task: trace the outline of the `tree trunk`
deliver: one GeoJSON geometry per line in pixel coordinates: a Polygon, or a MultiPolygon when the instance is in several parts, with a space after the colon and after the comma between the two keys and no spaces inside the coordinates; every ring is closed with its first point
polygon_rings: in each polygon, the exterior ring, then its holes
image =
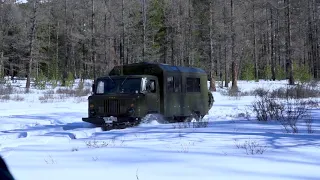
{"type": "MultiPolygon", "coordinates": [[[[223,42],[224,46],[224,62],[225,60],[224,69],[224,73],[225,77],[224,75],[225,85],[223,86],[228,87],[229,81],[228,73],[229,65],[228,67],[229,62],[227,58],[227,42],[223,42]]],[[[224,31],[227,32],[228,32],[226,26],[227,28],[227,19],[226,21],[227,17],[226,6],[224,3],[224,11],[223,15],[224,23],[224,31]]]]}
{"type": "Polygon", "coordinates": [[[4,76],[4,64],[3,60],[4,56],[3,48],[4,42],[3,33],[4,35],[3,28],[3,3],[5,2],[0,1],[1,6],[0,7],[1,8],[0,11],[0,36],[1,34],[0,38],[1,36],[0,42],[1,40],[0,49],[0,78],[3,78],[4,76]]]}
{"type": "Polygon", "coordinates": [[[230,26],[231,32],[231,52],[232,70],[232,89],[236,89],[238,88],[237,81],[237,62],[235,54],[235,40],[234,23],[234,1],[232,0],[230,0],[231,18],[230,26]]]}
{"type": "Polygon", "coordinates": [[[27,74],[26,87],[27,91],[29,91],[31,82],[31,75],[33,62],[34,44],[36,28],[36,24],[37,10],[38,0],[35,0],[33,3],[33,8],[31,22],[30,38],[29,41],[29,56],[30,54],[29,61],[27,70],[27,74]]]}
{"type": "Polygon", "coordinates": [[[54,74],[55,80],[56,80],[60,79],[58,77],[58,68],[59,52],[59,32],[60,24],[58,21],[57,25],[56,36],[56,50],[55,54],[54,67],[54,74]]]}
{"type": "Polygon", "coordinates": [[[146,22],[147,18],[146,9],[146,0],[143,0],[142,8],[143,28],[143,44],[142,57],[142,61],[145,61],[146,45],[146,22]]]}
{"type": "Polygon", "coordinates": [[[121,50],[121,58],[122,64],[126,64],[125,59],[125,48],[126,50],[125,45],[125,21],[124,17],[125,19],[124,15],[125,9],[124,4],[125,6],[124,0],[122,0],[122,32],[121,45],[122,43],[121,50]]]}
{"type": "Polygon", "coordinates": [[[291,11],[290,6],[291,8],[290,0],[285,0],[287,7],[286,15],[287,19],[287,25],[286,29],[287,33],[286,40],[286,56],[287,72],[289,76],[289,85],[294,85],[293,69],[293,65],[291,53],[292,50],[291,45],[291,24],[290,20],[291,16],[291,11]]]}
{"type": "Polygon", "coordinates": [[[67,0],[65,0],[64,3],[64,15],[65,20],[64,35],[65,36],[64,41],[64,45],[65,55],[64,53],[65,57],[62,66],[63,66],[62,69],[63,69],[62,76],[62,86],[64,86],[66,85],[66,81],[68,76],[68,63],[69,59],[68,52],[69,54],[68,47],[68,22],[67,11],[68,13],[67,8],[67,0]]]}
{"type": "Polygon", "coordinates": [[[259,71],[258,62],[258,58],[257,51],[258,53],[257,46],[257,42],[256,31],[255,14],[255,0],[253,0],[251,1],[252,5],[252,26],[253,42],[253,57],[254,63],[255,75],[255,79],[258,80],[259,80],[259,71]]]}
{"type": "Polygon", "coordinates": [[[91,57],[93,65],[93,73],[94,83],[96,79],[96,50],[95,33],[95,7],[94,0],[92,0],[92,6],[91,23],[91,32],[92,30],[91,39],[91,43],[92,57],[91,57]]]}
{"type": "Polygon", "coordinates": [[[0,78],[4,78],[4,60],[3,62],[4,57],[4,53],[2,52],[0,52],[0,78]]]}
{"type": "Polygon", "coordinates": [[[212,91],[216,91],[215,80],[214,58],[214,45],[213,28],[213,16],[214,16],[213,12],[213,8],[212,1],[210,1],[210,19],[209,23],[210,37],[210,68],[210,77],[211,75],[210,84],[210,90],[212,91]]]}
{"type": "Polygon", "coordinates": [[[275,61],[276,61],[275,56],[274,47],[275,49],[274,44],[274,27],[273,14],[272,7],[270,7],[270,16],[271,22],[270,20],[271,32],[271,50],[270,48],[271,52],[271,72],[272,76],[271,78],[274,82],[276,79],[276,73],[275,75],[276,70],[276,66],[275,61]]]}
{"type": "Polygon", "coordinates": [[[104,21],[103,25],[104,31],[104,38],[103,42],[104,48],[104,63],[106,63],[107,68],[105,69],[109,69],[108,65],[110,64],[107,62],[111,60],[108,57],[108,33],[109,35],[108,30],[108,18],[107,14],[108,10],[107,0],[105,0],[104,3],[104,18],[103,23],[104,21]]]}

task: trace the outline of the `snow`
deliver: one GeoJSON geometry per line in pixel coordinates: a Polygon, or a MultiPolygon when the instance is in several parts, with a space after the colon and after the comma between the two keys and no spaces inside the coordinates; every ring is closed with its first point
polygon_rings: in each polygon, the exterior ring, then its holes
{"type": "MultiPolygon", "coordinates": [[[[213,92],[215,102],[208,115],[203,118],[209,122],[208,127],[194,128],[185,124],[160,124],[154,121],[131,128],[104,131],[80,120],[87,115],[87,106],[86,97],[79,98],[71,97],[44,103],[40,102],[39,98],[46,90],[32,89],[32,93],[28,94],[19,93],[25,100],[17,102],[12,100],[0,102],[0,154],[5,160],[16,180],[55,179],[117,179],[162,180],[177,179],[190,180],[199,179],[203,180],[222,179],[306,179],[311,180],[320,179],[319,169],[320,165],[320,125],[319,120],[320,110],[315,108],[312,112],[314,117],[314,134],[308,134],[305,130],[295,134],[285,133],[280,125],[275,123],[259,123],[248,109],[255,96],[247,96],[232,98],[221,94],[225,89],[218,88],[218,92],[213,92]],[[262,150],[260,154],[247,154],[245,149],[240,147],[251,143],[259,143],[255,150],[262,150]],[[246,112],[249,112],[250,117],[246,118],[246,112]]],[[[257,82],[251,81],[239,81],[240,91],[250,91],[256,88],[272,89],[286,86],[286,81],[261,81],[257,82]]],[[[23,89],[24,80],[13,83],[16,89],[23,89]]],[[[91,87],[89,81],[86,87],[91,87]]]]}

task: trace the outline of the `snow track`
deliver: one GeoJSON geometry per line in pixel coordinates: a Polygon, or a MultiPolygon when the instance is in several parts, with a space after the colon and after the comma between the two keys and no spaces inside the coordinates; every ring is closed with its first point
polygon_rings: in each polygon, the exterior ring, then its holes
{"type": "Polygon", "coordinates": [[[28,115],[26,114],[13,114],[5,116],[0,116],[0,149],[5,150],[3,149],[11,148],[28,145],[39,145],[43,144],[48,143],[53,139],[57,138],[61,138],[69,140],[75,139],[90,138],[93,134],[101,131],[101,128],[98,128],[90,124],[85,122],[81,122],[82,113],[78,113],[55,112],[43,114],[44,113],[38,111],[28,115]]]}

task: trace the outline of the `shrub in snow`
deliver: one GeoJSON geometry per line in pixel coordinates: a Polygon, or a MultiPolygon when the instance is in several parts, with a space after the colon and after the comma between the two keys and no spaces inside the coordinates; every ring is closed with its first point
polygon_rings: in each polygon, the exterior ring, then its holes
{"type": "Polygon", "coordinates": [[[13,94],[14,93],[14,89],[11,84],[4,84],[6,85],[2,84],[0,86],[0,95],[6,95],[13,94]]]}
{"type": "Polygon", "coordinates": [[[54,94],[54,90],[48,90],[43,93],[44,94],[48,94],[46,95],[54,94]]]}
{"type": "Polygon", "coordinates": [[[246,154],[249,155],[263,154],[267,149],[269,147],[265,144],[260,144],[258,141],[252,140],[249,139],[242,143],[238,142],[238,140],[235,140],[235,144],[238,149],[242,149],[245,150],[246,154]]]}
{"type": "MultiPolygon", "coordinates": [[[[260,97],[259,96],[258,100],[254,101],[252,105],[253,111],[256,115],[257,121],[264,121],[275,120],[281,124],[284,128],[286,132],[298,133],[297,124],[299,120],[304,120],[312,118],[309,113],[310,101],[313,105],[314,102],[309,100],[289,99],[284,100],[270,98],[269,94],[264,96],[260,97]]],[[[307,125],[310,129],[312,126],[312,121],[308,121],[307,125]]],[[[311,132],[313,130],[307,130],[311,132]]]]}
{"type": "Polygon", "coordinates": [[[44,94],[44,95],[39,97],[39,101],[42,103],[44,103],[51,102],[54,98],[55,97],[51,94],[44,94]]]}
{"type": "Polygon", "coordinates": [[[36,78],[34,80],[34,87],[38,89],[42,89],[42,90],[46,88],[46,85],[48,80],[46,76],[40,71],[40,72],[36,78]]]}
{"type": "Polygon", "coordinates": [[[276,100],[272,99],[267,96],[261,96],[263,97],[259,97],[258,100],[254,101],[252,105],[253,111],[254,112],[256,113],[256,118],[257,116],[258,121],[266,121],[271,120],[275,118],[280,114],[281,114],[284,109],[284,108],[283,104],[278,103],[276,100]]]}
{"type": "Polygon", "coordinates": [[[314,120],[310,117],[311,118],[306,118],[305,121],[305,123],[307,130],[308,133],[313,133],[314,132],[312,127],[313,121],[314,120]]]}
{"type": "Polygon", "coordinates": [[[269,93],[269,91],[264,89],[265,88],[258,88],[254,90],[253,90],[252,94],[255,96],[262,97],[264,97],[268,95],[269,93]]]}
{"type": "Polygon", "coordinates": [[[91,89],[89,88],[85,88],[84,86],[84,82],[82,81],[80,81],[78,85],[75,89],[69,88],[60,88],[56,90],[57,95],[58,94],[62,94],[66,96],[67,97],[78,97],[87,96],[91,91],[91,89]]]}
{"type": "Polygon", "coordinates": [[[274,90],[270,93],[270,97],[273,98],[279,98],[294,99],[298,99],[314,97],[320,97],[320,91],[318,88],[314,88],[310,86],[306,85],[297,85],[293,86],[288,86],[285,88],[281,88],[274,90]]]}
{"type": "Polygon", "coordinates": [[[79,149],[77,148],[72,148],[71,150],[72,152],[79,151],[79,149]]]}
{"type": "Polygon", "coordinates": [[[0,101],[2,101],[2,102],[10,100],[10,95],[6,94],[8,95],[1,95],[0,97],[0,101]]]}
{"type": "Polygon", "coordinates": [[[248,96],[249,94],[249,92],[244,92],[239,89],[241,88],[236,87],[238,88],[231,88],[233,87],[229,88],[225,89],[227,90],[223,89],[218,89],[217,92],[220,92],[222,95],[227,96],[228,96],[237,100],[238,100],[243,96],[248,96]]]}
{"type": "Polygon", "coordinates": [[[16,96],[13,96],[12,100],[17,101],[24,101],[24,97],[18,95],[14,95],[16,96]]]}
{"type": "Polygon", "coordinates": [[[56,164],[57,163],[56,160],[53,159],[51,155],[49,155],[49,157],[44,159],[44,160],[46,163],[47,164],[56,164]]]}
{"type": "Polygon", "coordinates": [[[67,78],[65,81],[65,85],[68,87],[72,88],[75,81],[75,80],[72,73],[68,73],[67,78]]]}

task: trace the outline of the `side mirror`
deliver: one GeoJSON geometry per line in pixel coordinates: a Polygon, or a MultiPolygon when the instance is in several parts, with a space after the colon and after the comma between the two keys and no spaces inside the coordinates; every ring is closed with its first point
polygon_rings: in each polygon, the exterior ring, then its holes
{"type": "Polygon", "coordinates": [[[152,80],[148,82],[147,89],[148,91],[154,93],[156,91],[155,86],[155,81],[152,80]]]}
{"type": "Polygon", "coordinates": [[[92,93],[96,92],[95,91],[95,84],[92,84],[92,93]]]}
{"type": "Polygon", "coordinates": [[[155,83],[156,82],[152,81],[150,83],[150,90],[151,92],[155,92],[155,83]]]}

